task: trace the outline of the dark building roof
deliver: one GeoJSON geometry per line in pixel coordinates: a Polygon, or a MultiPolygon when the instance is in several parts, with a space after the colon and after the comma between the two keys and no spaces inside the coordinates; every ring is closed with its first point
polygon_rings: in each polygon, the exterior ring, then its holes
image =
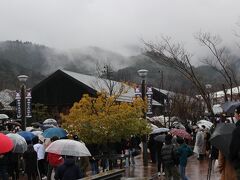
{"type": "MultiPolygon", "coordinates": [[[[64,70],[58,70],[52,74],[48,77],[35,86],[32,90],[32,103],[40,103],[49,106],[59,105],[62,106],[71,106],[74,102],[78,102],[82,98],[83,94],[88,94],[91,96],[96,96],[98,92],[105,90],[107,91],[108,86],[107,82],[108,80],[88,75],[73,72],[64,70]]],[[[135,96],[134,92],[134,88],[124,84],[126,91],[119,96],[117,100],[127,102],[131,102],[134,96],[135,96]]],[[[115,92],[123,84],[115,81],[110,81],[114,84],[115,92]]],[[[153,99],[153,105],[161,106],[162,105],[153,99]]]]}

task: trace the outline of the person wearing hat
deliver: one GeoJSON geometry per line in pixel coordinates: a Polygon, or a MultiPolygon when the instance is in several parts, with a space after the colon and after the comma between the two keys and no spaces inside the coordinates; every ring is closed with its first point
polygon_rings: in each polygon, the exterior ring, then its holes
{"type": "Polygon", "coordinates": [[[229,156],[231,161],[232,162],[237,174],[237,179],[240,179],[240,145],[239,141],[240,137],[240,104],[235,110],[235,115],[234,115],[236,120],[237,120],[236,124],[236,128],[234,129],[232,133],[232,137],[229,150],[230,154],[229,156]]]}

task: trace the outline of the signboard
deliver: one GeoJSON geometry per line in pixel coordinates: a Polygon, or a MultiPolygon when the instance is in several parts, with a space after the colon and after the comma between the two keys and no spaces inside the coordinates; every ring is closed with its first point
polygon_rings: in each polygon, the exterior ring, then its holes
{"type": "MultiPolygon", "coordinates": [[[[149,115],[153,114],[152,109],[152,100],[153,96],[152,87],[147,87],[147,93],[146,91],[147,101],[147,115],[149,115]]],[[[139,87],[136,87],[135,90],[135,97],[141,97],[142,95],[142,94],[139,87]]]]}
{"type": "MultiPolygon", "coordinates": [[[[31,105],[31,101],[32,97],[31,96],[31,92],[29,91],[27,91],[27,94],[25,99],[26,101],[25,100],[26,106],[26,117],[28,118],[32,117],[31,111],[32,113],[31,105]]],[[[16,110],[17,118],[21,118],[22,117],[21,100],[21,96],[19,92],[16,92],[16,98],[15,96],[16,104],[16,110]]]]}
{"type": "Polygon", "coordinates": [[[152,87],[147,87],[147,93],[146,91],[147,101],[147,115],[149,115],[153,114],[152,109],[152,98],[153,96],[152,87]]]}
{"type": "Polygon", "coordinates": [[[15,96],[16,102],[16,108],[17,118],[21,118],[22,114],[21,116],[21,97],[19,92],[16,92],[16,98],[15,96]]]}
{"type": "Polygon", "coordinates": [[[27,91],[26,100],[26,117],[28,118],[32,117],[31,111],[32,113],[31,106],[31,99],[32,99],[31,95],[31,91],[27,91]]]}
{"type": "Polygon", "coordinates": [[[135,87],[135,97],[141,97],[142,95],[139,87],[135,87]]]}

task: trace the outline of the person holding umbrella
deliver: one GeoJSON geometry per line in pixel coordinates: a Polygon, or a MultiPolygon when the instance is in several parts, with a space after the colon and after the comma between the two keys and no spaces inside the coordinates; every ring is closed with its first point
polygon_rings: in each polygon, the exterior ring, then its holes
{"type": "Polygon", "coordinates": [[[25,162],[25,173],[27,174],[28,178],[28,180],[35,180],[37,176],[37,153],[34,149],[33,145],[31,143],[29,146],[28,144],[27,152],[26,150],[23,154],[23,158],[25,162]]]}
{"type": "Polygon", "coordinates": [[[230,159],[233,164],[237,174],[237,178],[240,179],[240,145],[239,141],[240,137],[240,104],[235,110],[235,115],[234,115],[236,120],[237,120],[236,124],[236,128],[233,130],[232,134],[232,138],[230,144],[229,150],[230,152],[230,156],[229,154],[230,159]]]}
{"type": "MultiPolygon", "coordinates": [[[[47,155],[48,167],[47,176],[47,180],[51,180],[51,177],[53,169],[54,169],[55,172],[56,170],[56,168],[63,163],[63,159],[61,155],[53,153],[50,153],[50,151],[47,155]]],[[[56,136],[55,136],[50,139],[51,141],[51,143],[57,140],[58,140],[60,139],[56,136]]]]}
{"type": "Polygon", "coordinates": [[[38,167],[40,174],[41,178],[43,179],[47,179],[45,168],[45,149],[43,145],[43,142],[36,136],[35,136],[32,141],[33,141],[33,145],[34,149],[37,153],[37,157],[38,167]]]}
{"type": "Polygon", "coordinates": [[[75,157],[71,156],[66,156],[65,161],[64,159],[64,164],[61,165],[57,167],[54,178],[56,179],[54,180],[74,180],[82,178],[81,172],[79,168],[75,163],[75,157]]]}
{"type": "Polygon", "coordinates": [[[3,180],[8,180],[8,156],[5,154],[0,154],[0,178],[3,180]]]}
{"type": "Polygon", "coordinates": [[[8,180],[8,157],[7,153],[12,150],[14,145],[12,140],[7,136],[1,133],[0,134],[0,140],[1,144],[0,149],[0,178],[3,180],[8,180]]]}

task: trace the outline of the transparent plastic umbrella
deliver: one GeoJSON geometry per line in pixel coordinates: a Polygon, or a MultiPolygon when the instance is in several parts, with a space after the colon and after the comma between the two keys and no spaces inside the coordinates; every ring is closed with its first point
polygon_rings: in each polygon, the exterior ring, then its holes
{"type": "Polygon", "coordinates": [[[52,125],[57,126],[58,125],[56,120],[51,118],[44,120],[43,125],[52,125]]]}
{"type": "Polygon", "coordinates": [[[4,114],[0,114],[0,119],[8,119],[10,117],[8,115],[4,114]]]}
{"type": "Polygon", "coordinates": [[[47,147],[46,152],[48,152],[62,155],[71,156],[75,156],[79,157],[86,156],[91,156],[90,152],[89,151],[83,142],[75,141],[76,140],[65,139],[61,139],[53,142],[47,147]]]}
{"type": "Polygon", "coordinates": [[[156,128],[158,129],[154,129],[151,133],[152,134],[156,134],[166,132],[170,131],[169,130],[168,128],[156,128]]]}
{"type": "Polygon", "coordinates": [[[24,153],[27,149],[27,145],[26,141],[23,137],[18,134],[12,133],[10,133],[5,136],[7,136],[11,139],[12,139],[14,145],[13,150],[13,152],[18,153],[24,153]]]}
{"type": "Polygon", "coordinates": [[[202,127],[203,124],[206,128],[210,129],[213,124],[212,122],[205,120],[201,120],[197,122],[197,126],[200,127],[202,127]]]}

